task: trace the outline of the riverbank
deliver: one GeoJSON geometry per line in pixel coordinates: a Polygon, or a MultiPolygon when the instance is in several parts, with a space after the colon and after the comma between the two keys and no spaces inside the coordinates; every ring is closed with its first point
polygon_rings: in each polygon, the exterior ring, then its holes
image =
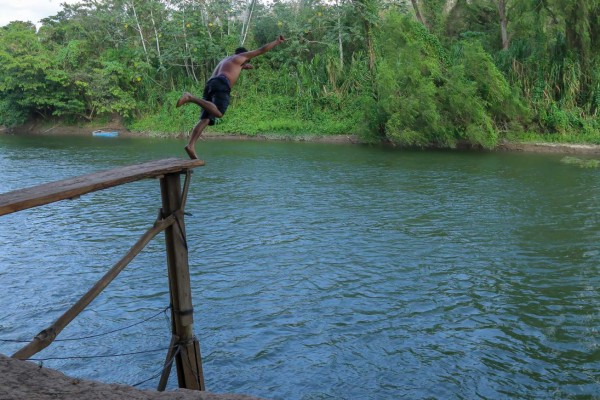
{"type": "MultiPolygon", "coordinates": [[[[45,124],[35,123],[31,123],[15,128],[9,129],[0,127],[0,134],[14,134],[37,135],[47,136],[52,135],[75,136],[90,136],[94,130],[113,131],[118,132],[120,137],[165,137],[185,139],[188,133],[174,134],[161,134],[146,132],[140,132],[132,131],[127,128],[118,120],[114,120],[110,122],[103,124],[68,125],[56,124],[50,126],[45,124]]],[[[305,135],[287,135],[275,133],[271,134],[255,135],[231,134],[216,132],[212,132],[209,130],[203,133],[202,137],[207,140],[215,139],[222,140],[254,140],[258,141],[271,140],[305,141],[327,143],[341,143],[360,144],[361,140],[355,135],[323,135],[321,136],[309,134],[305,135]]]]}
{"type": "Polygon", "coordinates": [[[526,152],[537,153],[575,154],[586,155],[586,154],[593,155],[600,154],[600,145],[565,144],[553,143],[526,143],[504,142],[499,144],[495,150],[500,151],[526,152]]]}
{"type": "Polygon", "coordinates": [[[160,392],[149,390],[139,390],[127,385],[108,384],[69,377],[58,371],[43,367],[31,362],[16,360],[0,354],[0,400],[53,400],[57,399],[66,400],[78,400],[82,399],[93,400],[205,400],[259,400],[258,398],[239,394],[218,394],[180,389],[173,391],[160,392]]]}
{"type": "MultiPolygon", "coordinates": [[[[18,128],[10,129],[0,127],[0,134],[53,135],[60,135],[89,136],[94,130],[117,131],[121,137],[171,137],[185,139],[188,135],[184,133],[177,135],[167,134],[163,135],[146,132],[137,132],[128,130],[120,120],[116,119],[104,124],[92,125],[88,124],[82,125],[70,125],[56,124],[51,126],[38,123],[29,123],[18,128]]],[[[207,140],[252,140],[256,141],[273,140],[299,141],[325,143],[365,144],[358,135],[324,135],[320,136],[311,134],[301,135],[267,134],[249,136],[241,134],[237,135],[206,131],[202,137],[207,140]]],[[[600,154],[600,145],[536,142],[521,142],[501,141],[493,151],[566,154],[593,155],[600,154]]]]}

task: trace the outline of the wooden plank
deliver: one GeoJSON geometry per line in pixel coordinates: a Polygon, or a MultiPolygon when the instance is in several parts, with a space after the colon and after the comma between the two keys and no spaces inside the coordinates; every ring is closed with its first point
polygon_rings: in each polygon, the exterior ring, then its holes
{"type": "Polygon", "coordinates": [[[62,200],[75,198],[88,193],[143,179],[160,177],[167,174],[183,172],[205,164],[203,160],[187,160],[175,158],[169,158],[97,172],[28,188],[0,194],[0,216],[22,210],[62,200]]]}

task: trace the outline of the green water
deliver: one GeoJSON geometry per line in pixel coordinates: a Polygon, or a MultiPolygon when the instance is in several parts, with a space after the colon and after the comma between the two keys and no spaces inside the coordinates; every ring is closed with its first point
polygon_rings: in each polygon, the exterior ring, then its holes
{"type": "MultiPolygon", "coordinates": [[[[195,331],[201,343],[207,389],[216,392],[233,392],[280,399],[492,399],[511,398],[534,399],[600,398],[600,219],[600,170],[561,163],[562,155],[397,151],[378,147],[276,142],[202,141],[197,151],[207,164],[194,173],[187,209],[193,215],[186,217],[195,314],[195,331]]],[[[154,220],[161,201],[158,181],[147,180],[22,212],[0,217],[0,339],[30,338],[56,318],[121,257],[154,220]]],[[[171,140],[0,136],[0,192],[137,162],[183,155],[183,141],[171,140]]],[[[91,339],[60,342],[36,355],[41,358],[75,355],[107,355],[143,351],[140,355],[113,358],[45,360],[44,365],[81,377],[128,384],[141,382],[160,372],[170,338],[168,323],[161,315],[134,328],[91,339]]],[[[117,329],[144,320],[169,304],[163,244],[160,237],[145,250],[61,336],[76,338],[117,329]]],[[[11,354],[20,344],[1,340],[0,353],[11,354]]],[[[139,385],[143,388],[155,388],[158,378],[139,385]]]]}

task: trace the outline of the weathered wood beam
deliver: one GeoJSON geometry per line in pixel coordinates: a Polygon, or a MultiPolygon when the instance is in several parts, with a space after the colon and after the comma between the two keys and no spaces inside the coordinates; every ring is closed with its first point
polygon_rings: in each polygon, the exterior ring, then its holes
{"type": "Polygon", "coordinates": [[[50,183],[13,191],[8,193],[0,194],[0,216],[22,210],[62,200],[75,198],[88,193],[147,178],[155,178],[174,173],[180,173],[205,164],[203,160],[187,160],[175,158],[170,158],[147,162],[89,174],[50,183]]]}

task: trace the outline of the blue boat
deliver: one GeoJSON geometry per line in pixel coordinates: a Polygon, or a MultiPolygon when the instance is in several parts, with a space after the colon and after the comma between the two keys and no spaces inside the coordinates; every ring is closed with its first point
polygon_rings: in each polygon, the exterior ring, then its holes
{"type": "Polygon", "coordinates": [[[118,131],[109,131],[97,130],[92,132],[92,135],[98,137],[116,137],[119,135],[118,131]]]}

